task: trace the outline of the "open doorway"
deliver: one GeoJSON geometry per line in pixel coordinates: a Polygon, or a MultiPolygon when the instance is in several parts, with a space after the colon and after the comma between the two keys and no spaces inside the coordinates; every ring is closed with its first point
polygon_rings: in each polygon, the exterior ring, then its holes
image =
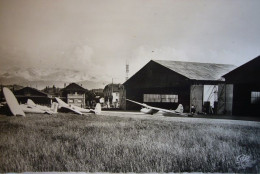
{"type": "Polygon", "coordinates": [[[217,112],[218,96],[218,85],[204,85],[203,94],[203,112],[207,113],[208,114],[215,114],[217,112]]]}

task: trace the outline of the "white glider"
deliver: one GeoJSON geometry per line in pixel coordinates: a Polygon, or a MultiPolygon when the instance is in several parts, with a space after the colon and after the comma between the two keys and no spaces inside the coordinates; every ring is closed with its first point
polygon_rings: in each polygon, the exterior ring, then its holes
{"type": "Polygon", "coordinates": [[[56,97],[55,98],[57,101],[59,105],[59,107],[60,109],[66,111],[64,110],[68,111],[81,115],[83,115],[85,113],[91,113],[100,114],[101,112],[101,107],[100,103],[97,103],[95,108],[94,110],[92,109],[88,109],[77,107],[79,106],[70,105],[66,103],[60,99],[56,97]]]}
{"type": "Polygon", "coordinates": [[[142,106],[143,107],[140,111],[143,113],[147,114],[151,114],[152,115],[160,111],[165,116],[172,116],[176,115],[187,116],[189,115],[187,113],[183,113],[183,105],[181,104],[179,104],[177,108],[174,110],[170,110],[156,107],[150,106],[144,103],[140,103],[132,100],[126,99],[126,100],[142,106]]]}
{"type": "Polygon", "coordinates": [[[35,104],[31,99],[28,99],[26,104],[21,104],[20,106],[25,113],[30,113],[47,114],[53,114],[57,113],[58,105],[58,103],[54,102],[52,104],[51,108],[47,107],[48,106],[43,106],[35,104]]]}

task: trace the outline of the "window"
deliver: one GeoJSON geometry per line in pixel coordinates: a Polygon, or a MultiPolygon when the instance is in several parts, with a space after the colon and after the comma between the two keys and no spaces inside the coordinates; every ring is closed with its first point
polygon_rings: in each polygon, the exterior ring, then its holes
{"type": "Polygon", "coordinates": [[[146,102],[163,102],[168,103],[166,102],[171,103],[178,103],[178,95],[166,94],[144,94],[143,97],[143,101],[146,102]]]}
{"type": "Polygon", "coordinates": [[[251,104],[254,104],[260,102],[260,92],[256,91],[252,91],[251,94],[251,104]]]}
{"type": "Polygon", "coordinates": [[[68,103],[74,103],[74,100],[72,99],[68,99],[68,103]]]}
{"type": "Polygon", "coordinates": [[[159,94],[144,94],[144,102],[161,102],[161,98],[159,94]]]}
{"type": "Polygon", "coordinates": [[[82,103],[82,100],[80,99],[77,100],[78,103],[82,103]]]}
{"type": "Polygon", "coordinates": [[[178,95],[161,95],[161,102],[167,102],[174,103],[178,103],[178,95]]]}

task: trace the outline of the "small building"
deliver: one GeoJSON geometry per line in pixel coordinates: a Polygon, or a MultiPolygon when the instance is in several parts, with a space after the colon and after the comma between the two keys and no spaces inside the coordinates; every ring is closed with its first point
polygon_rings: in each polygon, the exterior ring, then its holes
{"type": "Polygon", "coordinates": [[[226,83],[225,87],[225,91],[229,90],[229,96],[226,97],[226,112],[231,113],[234,115],[249,116],[247,115],[254,116],[260,116],[260,77],[259,79],[260,71],[260,56],[259,56],[244,64],[224,75],[223,76],[225,79],[226,83]]]}
{"type": "Polygon", "coordinates": [[[65,87],[66,88],[61,89],[61,99],[63,99],[66,103],[81,107],[85,108],[86,106],[86,93],[89,91],[76,83],[72,83],[65,87]]]}
{"type": "Polygon", "coordinates": [[[120,97],[120,90],[124,88],[123,85],[119,84],[111,84],[113,83],[106,85],[103,91],[105,103],[107,106],[107,107],[111,108],[109,107],[115,108],[119,108],[120,102],[121,102],[120,97]]]}
{"type": "MultiPolygon", "coordinates": [[[[146,103],[153,106],[168,109],[175,109],[181,103],[184,107],[184,111],[189,112],[192,105],[196,107],[196,112],[205,112],[205,106],[211,105],[215,110],[217,109],[218,85],[224,83],[222,76],[236,67],[232,65],[222,64],[206,63],[188,62],[176,61],[156,60],[152,60],[124,83],[124,87],[123,98],[134,100],[141,103],[146,103]]],[[[123,109],[132,110],[139,110],[141,107],[133,103],[124,101],[124,105],[119,106],[123,109]]]]}
{"type": "Polygon", "coordinates": [[[37,104],[46,105],[51,105],[51,96],[48,94],[34,88],[29,87],[25,87],[21,89],[14,92],[14,94],[16,97],[19,103],[26,103],[29,98],[37,104]]]}

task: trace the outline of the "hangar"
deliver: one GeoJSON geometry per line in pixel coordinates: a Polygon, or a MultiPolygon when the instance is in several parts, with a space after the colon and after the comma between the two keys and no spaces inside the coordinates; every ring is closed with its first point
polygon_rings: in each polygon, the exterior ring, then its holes
{"type": "Polygon", "coordinates": [[[26,103],[28,99],[30,99],[34,101],[35,103],[43,105],[50,105],[51,101],[51,96],[48,94],[38,90],[34,88],[29,87],[25,87],[19,90],[15,91],[14,92],[14,93],[19,103],[26,103]]]}
{"type": "Polygon", "coordinates": [[[230,100],[230,105],[229,112],[233,115],[252,115],[259,116],[260,110],[260,77],[259,79],[260,71],[260,56],[259,56],[231,71],[223,76],[225,79],[227,85],[225,86],[230,86],[230,91],[232,94],[230,100]]]}
{"type": "MultiPolygon", "coordinates": [[[[188,62],[179,61],[157,60],[151,60],[135,74],[124,83],[124,91],[122,92],[123,98],[134,100],[142,103],[146,103],[150,105],[167,109],[175,109],[181,103],[184,107],[184,111],[189,113],[191,105],[195,106],[197,112],[203,112],[203,103],[213,97],[213,102],[216,109],[217,101],[217,86],[224,83],[222,76],[235,68],[233,65],[208,63],[188,62]]],[[[132,110],[136,110],[140,109],[140,106],[129,102],[123,102],[122,109],[132,110]]]]}

